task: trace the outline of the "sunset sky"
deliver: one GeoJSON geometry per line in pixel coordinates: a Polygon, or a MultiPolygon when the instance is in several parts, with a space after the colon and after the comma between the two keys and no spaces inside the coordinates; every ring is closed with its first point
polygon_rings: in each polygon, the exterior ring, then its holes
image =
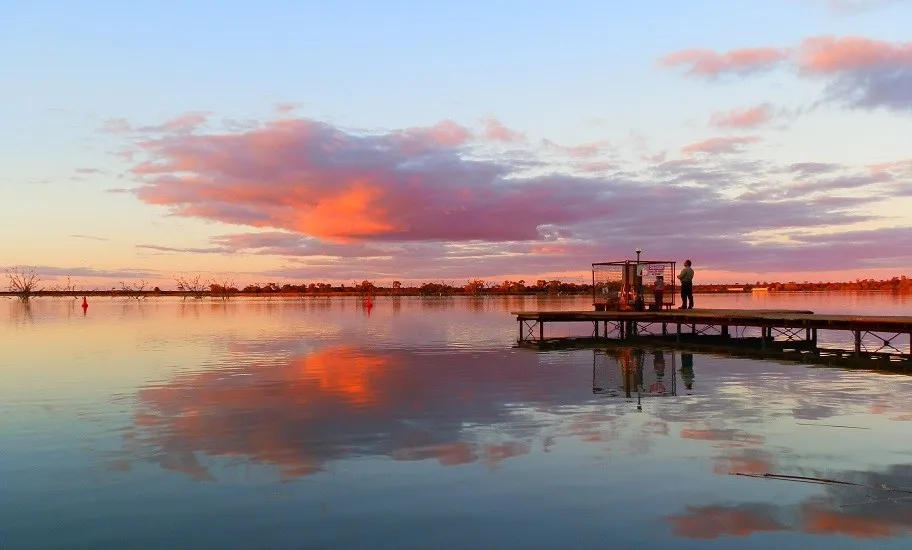
{"type": "Polygon", "coordinates": [[[0,187],[1,266],[33,266],[45,280],[68,275],[85,286],[105,287],[140,278],[171,288],[173,274],[231,275],[237,283],[265,282],[440,281],[462,284],[468,279],[588,278],[589,263],[631,257],[639,246],[645,259],[693,260],[698,282],[839,280],[910,275],[912,247],[912,0],[590,1],[386,2],[49,1],[4,3],[0,12],[0,187]]]}

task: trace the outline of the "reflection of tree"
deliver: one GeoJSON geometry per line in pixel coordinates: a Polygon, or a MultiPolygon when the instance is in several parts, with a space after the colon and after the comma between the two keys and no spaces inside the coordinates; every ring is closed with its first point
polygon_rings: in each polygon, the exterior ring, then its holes
{"type": "Polygon", "coordinates": [[[29,323],[33,322],[32,305],[32,300],[12,300],[9,302],[10,310],[10,319],[17,323],[29,323]]]}

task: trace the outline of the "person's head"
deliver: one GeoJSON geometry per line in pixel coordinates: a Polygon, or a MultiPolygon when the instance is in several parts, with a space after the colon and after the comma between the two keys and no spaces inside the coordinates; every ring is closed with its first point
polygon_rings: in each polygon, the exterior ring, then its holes
{"type": "Polygon", "coordinates": [[[663,275],[657,275],[656,278],[658,280],[663,280],[663,275]]]}
{"type": "Polygon", "coordinates": [[[689,259],[685,261],[684,264],[686,267],[690,267],[692,264],[691,259],[690,261],[689,259]]]}

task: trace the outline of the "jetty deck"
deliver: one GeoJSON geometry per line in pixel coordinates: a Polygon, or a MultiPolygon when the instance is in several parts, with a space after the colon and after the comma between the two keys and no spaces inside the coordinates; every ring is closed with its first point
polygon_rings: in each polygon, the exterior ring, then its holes
{"type": "Polygon", "coordinates": [[[818,314],[808,310],[762,309],[754,310],[716,309],[659,310],[656,311],[514,311],[519,327],[519,346],[541,348],[583,343],[603,344],[657,343],[693,348],[746,351],[766,355],[777,355],[793,359],[797,357],[814,360],[835,358],[859,360],[863,363],[875,359],[902,363],[902,370],[912,366],[912,316],[885,316],[818,314]],[[546,325],[555,323],[590,323],[592,328],[591,337],[557,337],[548,335],[546,325]],[[845,333],[835,339],[850,343],[844,348],[828,343],[824,346],[819,345],[818,331],[833,331],[845,333]]]}

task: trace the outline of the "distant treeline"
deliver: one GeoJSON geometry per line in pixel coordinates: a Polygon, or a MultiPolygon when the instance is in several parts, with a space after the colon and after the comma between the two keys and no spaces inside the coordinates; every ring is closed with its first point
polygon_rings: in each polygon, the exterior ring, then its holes
{"type": "MultiPolygon", "coordinates": [[[[214,296],[225,298],[234,295],[350,295],[363,296],[386,295],[413,296],[556,295],[578,295],[592,293],[592,284],[539,279],[533,284],[527,284],[524,280],[515,281],[507,280],[497,283],[474,278],[461,285],[438,282],[426,282],[416,286],[394,281],[388,286],[382,286],[368,280],[358,283],[333,285],[325,282],[280,285],[276,283],[252,284],[241,287],[237,286],[229,279],[205,280],[200,276],[175,278],[175,290],[164,290],[145,281],[133,282],[119,282],[119,286],[109,289],[80,289],[68,279],[66,283],[43,288],[38,286],[40,278],[32,272],[8,272],[9,292],[0,292],[0,295],[12,295],[24,298],[41,295],[115,295],[140,298],[152,295],[172,295],[197,297],[214,296]]],[[[875,291],[912,292],[912,281],[904,275],[885,280],[859,279],[853,282],[758,282],[751,284],[694,284],[694,292],[707,293],[730,292],[751,292],[755,289],[765,289],[769,291],[875,291]]],[[[602,286],[614,287],[620,284],[615,281],[602,286]]]]}
{"type": "Polygon", "coordinates": [[[742,291],[749,292],[756,288],[764,288],[770,291],[873,291],[912,292],[912,280],[904,275],[883,280],[867,279],[858,279],[854,281],[840,282],[797,282],[793,281],[785,282],[757,282],[753,284],[743,284],[739,283],[729,284],[694,285],[694,292],[723,292],[742,291]]]}

